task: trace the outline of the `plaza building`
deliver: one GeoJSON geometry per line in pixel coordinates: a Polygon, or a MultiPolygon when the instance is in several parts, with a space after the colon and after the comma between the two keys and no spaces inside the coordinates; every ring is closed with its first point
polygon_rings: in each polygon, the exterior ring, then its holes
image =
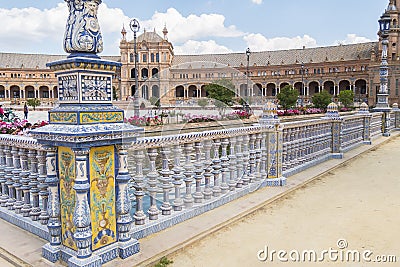
{"type": "MultiPolygon", "coordinates": [[[[334,101],[342,90],[353,90],[355,97],[355,105],[365,102],[371,106],[375,105],[380,84],[379,70],[382,50],[380,36],[378,41],[365,43],[285,50],[253,52],[249,55],[242,53],[187,55],[175,54],[173,45],[168,39],[168,31],[165,26],[160,35],[155,31],[145,31],[137,37],[138,93],[142,107],[149,105],[151,97],[160,98],[163,105],[176,105],[185,101],[194,103],[199,99],[207,96],[206,85],[222,78],[231,80],[235,86],[237,96],[248,99],[253,103],[260,103],[266,99],[275,99],[276,95],[284,86],[289,85],[299,91],[299,103],[306,105],[310,102],[313,95],[324,90],[331,94],[334,101]]],[[[64,56],[50,55],[36,55],[0,53],[0,100],[9,101],[13,103],[23,103],[29,98],[39,98],[42,102],[51,105],[57,100],[57,86],[55,76],[45,63],[61,59],[64,56]]],[[[389,80],[389,105],[399,102],[400,72],[400,0],[389,0],[387,11],[391,19],[388,50],[389,80]]],[[[121,32],[120,56],[104,56],[103,58],[121,62],[123,67],[113,76],[117,100],[127,100],[135,94],[135,65],[134,40],[127,40],[127,33],[124,27],[121,32]]]]}

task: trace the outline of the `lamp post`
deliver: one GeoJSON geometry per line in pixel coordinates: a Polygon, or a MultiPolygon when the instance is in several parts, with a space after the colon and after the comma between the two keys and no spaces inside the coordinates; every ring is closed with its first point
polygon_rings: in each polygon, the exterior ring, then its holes
{"type": "Polygon", "coordinates": [[[304,90],[304,64],[302,61],[301,66],[301,77],[302,81],[301,88],[300,103],[301,107],[303,106],[303,102],[304,90]]]}
{"type": "MultiPolygon", "coordinates": [[[[249,90],[249,61],[251,53],[250,48],[248,48],[246,49],[247,63],[247,70],[246,74],[247,82],[246,88],[248,99],[249,102],[250,100],[251,94],[251,90],[249,90]]],[[[250,110],[248,102],[246,100],[245,104],[245,108],[246,112],[250,112],[248,111],[250,110]]]]}
{"type": "Polygon", "coordinates": [[[388,70],[387,55],[388,43],[389,43],[388,39],[390,27],[391,19],[389,14],[386,11],[379,20],[380,29],[378,33],[382,40],[382,51],[380,69],[380,86],[379,91],[377,94],[377,102],[374,111],[380,112],[384,112],[384,119],[383,136],[390,136],[388,129],[390,125],[390,114],[391,108],[389,107],[388,98],[389,97],[388,90],[388,70]]]}
{"type": "Polygon", "coordinates": [[[137,33],[140,29],[140,25],[138,21],[139,20],[133,19],[130,22],[130,27],[134,34],[134,59],[135,79],[135,83],[134,102],[134,116],[138,117],[140,116],[139,103],[139,97],[138,78],[138,71],[137,64],[138,60],[137,47],[137,43],[136,41],[137,37],[137,33]]]}

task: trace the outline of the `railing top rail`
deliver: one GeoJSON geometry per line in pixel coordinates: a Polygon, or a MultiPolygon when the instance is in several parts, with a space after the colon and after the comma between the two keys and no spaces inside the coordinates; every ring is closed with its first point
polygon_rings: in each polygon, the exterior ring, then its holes
{"type": "Polygon", "coordinates": [[[276,126],[272,125],[266,125],[255,124],[255,125],[246,127],[217,130],[199,132],[189,133],[170,135],[151,137],[147,137],[139,138],[132,144],[131,148],[136,149],[140,149],[147,148],[168,146],[187,143],[199,142],[205,140],[215,139],[226,138],[247,134],[251,134],[258,133],[264,130],[272,129],[276,126]]]}
{"type": "Polygon", "coordinates": [[[16,146],[22,148],[26,148],[43,149],[43,147],[39,144],[35,138],[28,136],[13,135],[7,134],[1,134],[0,137],[0,145],[7,145],[16,146]]]}

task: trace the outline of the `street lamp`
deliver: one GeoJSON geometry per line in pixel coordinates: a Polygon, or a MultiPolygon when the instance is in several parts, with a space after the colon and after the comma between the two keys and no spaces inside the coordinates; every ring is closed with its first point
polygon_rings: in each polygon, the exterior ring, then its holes
{"type": "Polygon", "coordinates": [[[389,71],[387,60],[387,51],[389,42],[388,39],[390,28],[391,17],[386,11],[379,20],[380,29],[378,33],[382,40],[382,51],[380,69],[380,86],[379,91],[377,94],[377,102],[374,111],[383,112],[384,114],[384,127],[383,136],[390,136],[388,129],[390,125],[390,113],[391,109],[388,102],[388,69],[389,71]]]}
{"type": "MultiPolygon", "coordinates": [[[[250,101],[250,98],[251,94],[249,88],[249,62],[251,53],[250,48],[248,48],[246,49],[247,63],[247,71],[246,75],[247,81],[246,92],[247,90],[248,101],[250,101]]],[[[245,108],[246,112],[249,112],[250,108],[249,109],[249,105],[247,101],[245,103],[245,108]]]]}
{"type": "Polygon", "coordinates": [[[138,21],[139,20],[133,19],[130,22],[130,27],[134,34],[134,59],[135,79],[135,84],[134,103],[134,116],[138,117],[140,116],[139,105],[139,97],[138,78],[138,70],[137,66],[138,58],[136,37],[137,39],[137,33],[140,29],[140,25],[138,21]]]}

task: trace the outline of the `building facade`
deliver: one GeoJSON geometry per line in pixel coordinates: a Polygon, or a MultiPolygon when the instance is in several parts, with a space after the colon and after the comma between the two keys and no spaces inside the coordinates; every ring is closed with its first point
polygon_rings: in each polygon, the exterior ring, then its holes
{"type": "MultiPolygon", "coordinates": [[[[161,36],[154,31],[146,31],[137,37],[138,89],[142,104],[149,105],[151,98],[161,99],[161,103],[168,105],[175,105],[185,101],[194,102],[198,99],[206,96],[205,85],[223,78],[232,80],[238,97],[250,99],[253,103],[275,98],[276,94],[286,85],[292,85],[299,93],[299,104],[309,104],[313,95],[324,90],[330,93],[334,101],[342,90],[352,90],[355,95],[355,103],[367,102],[372,107],[376,102],[376,95],[380,85],[379,68],[381,61],[381,41],[346,45],[273,51],[253,52],[249,57],[244,53],[213,54],[201,55],[175,55],[173,44],[168,41],[168,31],[165,26],[161,36]]],[[[23,102],[30,98],[40,98],[43,103],[54,104],[57,98],[57,86],[55,76],[44,64],[59,59],[63,56],[49,55],[35,55],[0,53],[0,100],[9,101],[13,103],[23,102]]],[[[389,104],[399,102],[400,72],[400,0],[390,0],[386,11],[391,16],[391,27],[389,35],[388,57],[389,71],[389,104]]],[[[128,100],[135,92],[135,68],[134,41],[126,39],[126,29],[121,30],[120,55],[113,57],[103,57],[123,63],[121,69],[115,74],[114,81],[117,100],[128,100]]]]}

